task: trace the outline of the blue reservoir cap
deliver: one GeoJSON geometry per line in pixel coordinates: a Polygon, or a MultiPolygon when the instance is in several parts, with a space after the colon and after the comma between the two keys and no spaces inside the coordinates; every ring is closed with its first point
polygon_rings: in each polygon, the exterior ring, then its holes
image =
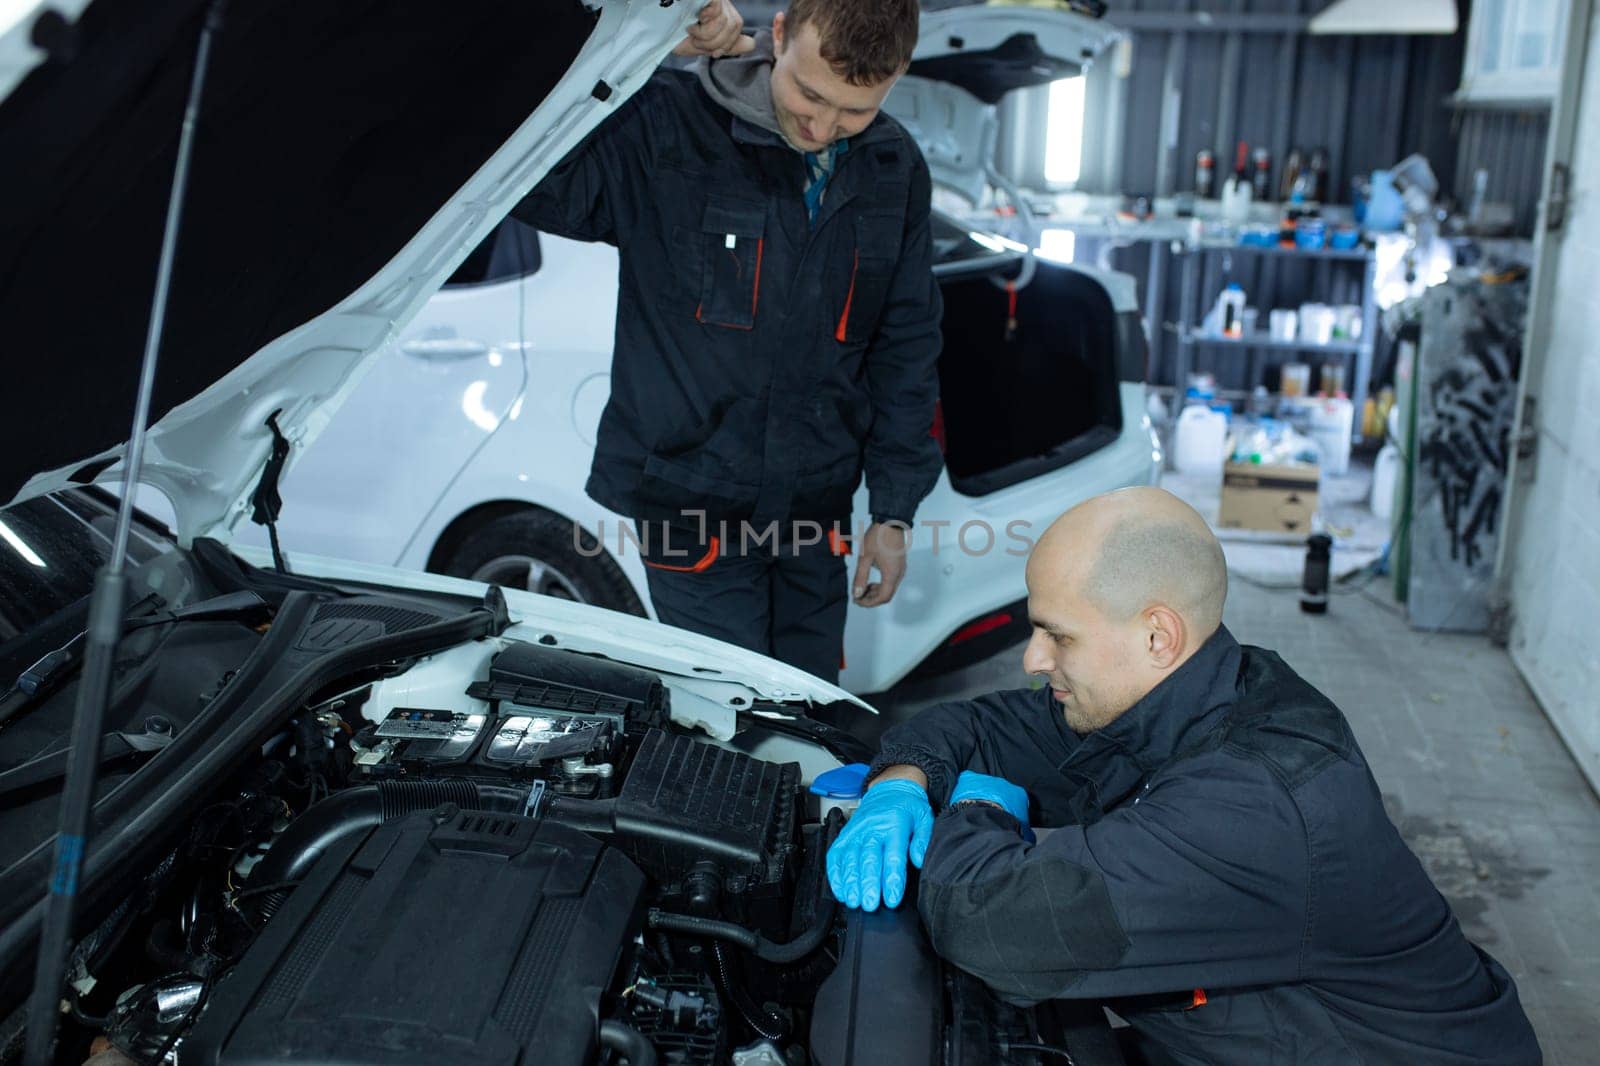
{"type": "Polygon", "coordinates": [[[861,797],[864,792],[864,783],[870,767],[866,763],[853,763],[826,772],[817,776],[809,790],[813,794],[829,798],[850,799],[861,797]]]}

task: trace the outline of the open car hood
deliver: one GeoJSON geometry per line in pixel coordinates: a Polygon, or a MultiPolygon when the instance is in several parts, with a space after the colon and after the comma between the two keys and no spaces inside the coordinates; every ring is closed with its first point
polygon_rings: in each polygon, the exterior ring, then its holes
{"type": "MultiPolygon", "coordinates": [[[[143,479],[172,500],[180,542],[226,534],[244,516],[275,442],[269,418],[296,451],[310,445],[386,340],[408,321],[464,257],[566,152],[645,81],[693,17],[693,4],[668,0],[574,0],[442,6],[422,0],[230,0],[212,50],[168,303],[143,479]]],[[[0,502],[37,496],[76,483],[119,481],[122,443],[129,431],[182,115],[206,4],[203,0],[70,0],[32,8],[0,33],[0,311],[7,343],[7,406],[0,420],[0,502]]]]}
{"type": "Polygon", "coordinates": [[[921,146],[933,180],[976,203],[993,178],[992,167],[998,133],[996,107],[1010,92],[1078,75],[1123,35],[1118,28],[1054,4],[1026,4],[994,1],[923,12],[919,40],[907,74],[901,78],[885,101],[885,109],[905,126],[921,146]]]}

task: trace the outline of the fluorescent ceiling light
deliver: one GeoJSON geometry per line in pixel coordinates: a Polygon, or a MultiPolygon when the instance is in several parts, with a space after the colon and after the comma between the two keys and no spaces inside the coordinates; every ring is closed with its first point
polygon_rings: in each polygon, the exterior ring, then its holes
{"type": "Polygon", "coordinates": [[[1309,33],[1325,35],[1350,35],[1373,34],[1393,35],[1416,34],[1454,34],[1460,28],[1456,0],[1335,0],[1312,18],[1309,24],[1309,33]]]}
{"type": "Polygon", "coordinates": [[[1085,78],[1081,75],[1052,82],[1048,91],[1047,130],[1044,169],[1044,178],[1049,185],[1074,185],[1080,178],[1085,114],[1085,78]]]}

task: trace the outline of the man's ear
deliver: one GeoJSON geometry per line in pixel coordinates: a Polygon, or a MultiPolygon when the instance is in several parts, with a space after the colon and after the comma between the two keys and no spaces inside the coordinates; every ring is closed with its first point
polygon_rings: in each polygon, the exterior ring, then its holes
{"type": "Polygon", "coordinates": [[[780,53],[784,49],[785,35],[785,12],[778,12],[773,17],[771,32],[773,39],[775,53],[780,53]]]}
{"type": "Polygon", "coordinates": [[[1183,658],[1188,640],[1187,628],[1181,616],[1175,611],[1163,605],[1157,605],[1148,609],[1145,614],[1145,629],[1146,650],[1152,666],[1161,671],[1169,670],[1183,658]]]}

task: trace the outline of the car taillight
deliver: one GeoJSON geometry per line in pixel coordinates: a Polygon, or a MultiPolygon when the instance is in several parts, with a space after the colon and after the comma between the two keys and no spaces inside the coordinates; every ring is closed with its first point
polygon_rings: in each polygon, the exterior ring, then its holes
{"type": "Polygon", "coordinates": [[[960,629],[947,640],[946,645],[953,646],[1011,624],[1014,616],[1008,611],[998,611],[968,624],[960,629]]]}

